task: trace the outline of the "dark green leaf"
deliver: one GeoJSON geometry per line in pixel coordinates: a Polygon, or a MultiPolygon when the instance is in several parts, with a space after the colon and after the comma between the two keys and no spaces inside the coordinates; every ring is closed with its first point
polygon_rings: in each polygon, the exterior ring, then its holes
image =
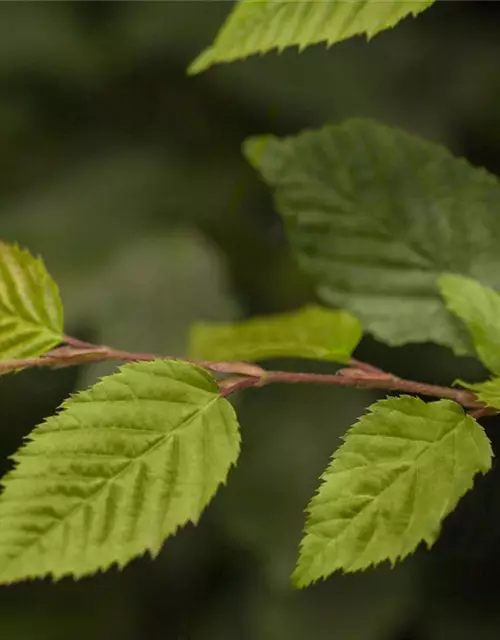
{"type": "Polygon", "coordinates": [[[339,126],[331,126],[282,139],[266,136],[251,139],[245,143],[245,153],[274,191],[276,205],[286,224],[289,238],[302,266],[316,280],[318,292],[324,302],[351,310],[374,336],[392,345],[429,341],[449,346],[460,354],[471,350],[466,332],[444,307],[436,282],[437,275],[451,272],[471,275],[486,283],[500,286],[500,227],[497,220],[500,189],[497,179],[483,170],[475,168],[462,159],[455,158],[445,149],[395,129],[366,120],[350,120],[339,126]]]}

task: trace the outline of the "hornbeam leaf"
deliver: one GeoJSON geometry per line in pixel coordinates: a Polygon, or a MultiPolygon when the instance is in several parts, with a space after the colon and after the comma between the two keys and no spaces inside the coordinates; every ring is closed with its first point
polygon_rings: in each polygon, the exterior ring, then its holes
{"type": "Polygon", "coordinates": [[[48,273],[41,259],[36,258],[15,245],[0,242],[0,359],[6,359],[32,357],[42,354],[61,342],[63,334],[63,312],[57,286],[48,273]]]}
{"type": "Polygon", "coordinates": [[[3,480],[4,490],[0,497],[0,582],[5,583],[49,575],[58,578],[68,575],[78,577],[105,569],[114,563],[122,567],[135,557],[147,551],[153,556],[158,553],[165,538],[189,521],[195,523],[238,457],[240,440],[237,421],[230,403],[219,395],[217,384],[206,370],[183,362],[156,360],[125,365],[115,374],[103,379],[88,390],[79,393],[63,403],[60,413],[49,418],[31,433],[28,441],[14,457],[17,465],[3,480]]]}
{"type": "Polygon", "coordinates": [[[485,366],[492,372],[500,375],[500,294],[493,289],[485,286],[470,278],[451,274],[444,274],[438,278],[438,284],[449,310],[456,315],[465,323],[471,334],[477,354],[485,366]]]}
{"type": "Polygon", "coordinates": [[[227,62],[276,49],[280,51],[295,44],[301,50],[310,45],[323,42],[328,46],[356,35],[363,34],[370,38],[382,31],[395,26],[400,20],[410,15],[415,16],[430,6],[435,0],[386,0],[382,2],[378,0],[331,0],[316,2],[311,1],[261,0],[241,0],[235,6],[217,36],[212,46],[200,54],[191,65],[188,72],[192,74],[198,73],[216,63],[227,62]]]}
{"type": "Polygon", "coordinates": [[[337,126],[330,126],[281,139],[269,135],[251,139],[245,143],[245,153],[274,192],[276,205],[285,222],[288,237],[301,265],[312,277],[323,302],[352,311],[362,321],[364,328],[378,339],[393,345],[415,342],[433,342],[451,347],[458,353],[471,353],[470,339],[465,329],[445,308],[435,279],[442,273],[454,273],[471,276],[489,285],[500,287],[498,204],[500,200],[500,183],[495,177],[453,156],[441,146],[426,142],[402,131],[367,120],[354,119],[337,126]]]}
{"type": "Polygon", "coordinates": [[[360,323],[353,315],[346,311],[329,309],[311,305],[300,310],[276,315],[253,318],[247,321],[234,324],[200,323],[193,326],[190,338],[190,354],[194,359],[213,360],[259,360],[277,357],[298,357],[343,362],[347,361],[361,338],[362,332],[360,323]]]}
{"type": "Polygon", "coordinates": [[[437,537],[442,519],[452,511],[463,494],[472,487],[474,475],[478,472],[486,473],[490,469],[492,456],[490,443],[481,426],[472,418],[466,415],[458,404],[448,400],[425,403],[416,397],[403,396],[379,401],[347,432],[344,444],[334,453],[332,461],[322,476],[322,484],[308,507],[308,518],[297,567],[293,577],[297,586],[301,587],[339,570],[349,572],[361,570],[386,560],[393,563],[411,553],[422,540],[430,547],[437,537]]]}

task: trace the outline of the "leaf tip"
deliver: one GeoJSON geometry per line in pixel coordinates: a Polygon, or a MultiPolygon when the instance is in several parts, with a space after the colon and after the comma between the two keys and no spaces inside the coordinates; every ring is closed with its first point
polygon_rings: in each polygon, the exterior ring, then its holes
{"type": "Polygon", "coordinates": [[[297,590],[306,588],[315,582],[318,578],[313,577],[305,563],[306,558],[300,550],[297,563],[290,577],[290,581],[292,588],[297,590]]]}
{"type": "Polygon", "coordinates": [[[187,75],[192,76],[197,75],[205,71],[215,63],[213,47],[208,47],[197,56],[190,64],[187,69],[187,75]]]}
{"type": "Polygon", "coordinates": [[[254,136],[249,138],[244,141],[242,147],[243,153],[250,165],[256,169],[259,167],[264,150],[268,142],[274,136],[266,135],[261,135],[259,136],[254,136]]]}

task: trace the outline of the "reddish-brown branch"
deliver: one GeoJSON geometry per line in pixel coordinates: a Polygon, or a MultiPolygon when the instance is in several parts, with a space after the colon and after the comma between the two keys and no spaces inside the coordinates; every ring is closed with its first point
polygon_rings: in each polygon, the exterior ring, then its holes
{"type": "Polygon", "coordinates": [[[472,392],[466,390],[423,383],[404,379],[388,374],[382,376],[377,373],[370,377],[366,372],[360,372],[357,376],[354,370],[353,375],[324,374],[289,372],[266,372],[263,384],[280,382],[287,383],[306,383],[323,384],[392,391],[401,391],[412,394],[435,397],[454,400],[465,407],[475,409],[484,408],[484,404],[478,401],[472,392]]]}
{"type": "MultiPolygon", "coordinates": [[[[328,374],[297,372],[267,371],[252,363],[240,362],[223,362],[189,361],[212,371],[233,376],[219,381],[222,396],[226,397],[243,389],[275,383],[309,383],[403,392],[411,394],[451,399],[470,410],[473,417],[482,417],[495,412],[479,401],[471,391],[407,380],[393,375],[369,364],[351,358],[348,367],[341,369],[336,374],[328,374]]],[[[136,353],[119,350],[103,345],[94,345],[69,337],[64,337],[66,345],[55,349],[39,357],[0,362],[0,373],[31,367],[58,367],[110,360],[135,361],[148,361],[159,358],[163,359],[186,360],[148,353],[136,353]]]]}
{"type": "Polygon", "coordinates": [[[218,373],[233,374],[239,374],[260,379],[266,371],[256,364],[243,362],[214,362],[193,360],[165,355],[137,352],[130,352],[116,349],[102,345],[95,345],[83,342],[73,338],[65,337],[66,346],[61,346],[38,357],[0,361],[0,374],[24,368],[48,367],[53,368],[100,362],[109,360],[136,361],[150,361],[156,359],[165,359],[189,362],[218,373]]]}
{"type": "Polygon", "coordinates": [[[227,397],[232,394],[238,391],[251,387],[260,386],[261,382],[258,378],[252,377],[245,378],[239,378],[227,379],[221,382],[220,385],[221,391],[220,395],[223,397],[227,397]]]}
{"type": "Polygon", "coordinates": [[[491,407],[485,406],[479,408],[469,412],[470,416],[477,420],[483,417],[496,414],[499,413],[497,409],[491,407]]]}
{"type": "Polygon", "coordinates": [[[64,343],[73,347],[81,349],[96,349],[97,346],[91,343],[69,336],[63,336],[64,343]]]}
{"type": "Polygon", "coordinates": [[[350,358],[349,362],[349,366],[355,369],[363,371],[367,373],[374,374],[382,374],[386,376],[388,375],[384,371],[368,363],[363,362],[353,358],[350,358]]]}

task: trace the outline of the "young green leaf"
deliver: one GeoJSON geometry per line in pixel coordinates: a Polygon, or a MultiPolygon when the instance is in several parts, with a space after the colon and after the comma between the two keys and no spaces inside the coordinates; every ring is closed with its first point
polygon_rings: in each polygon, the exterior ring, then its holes
{"type": "Polygon", "coordinates": [[[341,310],[333,310],[311,305],[300,310],[271,316],[254,318],[237,324],[196,324],[192,329],[190,339],[190,353],[193,358],[207,360],[248,360],[253,361],[282,356],[289,357],[299,357],[340,362],[347,362],[362,336],[361,326],[358,320],[349,312],[341,310]]]}
{"type": "Polygon", "coordinates": [[[458,354],[471,351],[468,334],[458,321],[448,313],[440,297],[435,278],[440,274],[452,272],[475,276],[489,284],[500,286],[500,227],[497,223],[500,185],[495,177],[454,157],[445,149],[395,129],[370,121],[357,119],[283,139],[267,136],[247,140],[244,152],[274,191],[276,206],[284,219],[290,241],[302,265],[316,280],[320,297],[328,304],[351,310],[376,338],[393,345],[429,341],[452,347],[458,354]]]}
{"type": "Polygon", "coordinates": [[[347,572],[358,571],[386,560],[393,563],[411,553],[422,540],[429,546],[436,540],[442,519],[452,511],[463,494],[472,487],[474,475],[478,472],[486,473],[490,469],[492,454],[489,441],[480,425],[451,400],[441,400],[427,404],[415,397],[404,396],[382,400],[372,405],[369,410],[347,433],[344,444],[335,452],[332,461],[322,477],[323,482],[307,509],[309,514],[294,581],[300,587],[327,576],[338,569],[347,572]]]}
{"type": "Polygon", "coordinates": [[[459,380],[454,383],[474,392],[478,399],[493,408],[500,410],[500,378],[493,378],[481,383],[469,383],[459,380]]]}
{"type": "Polygon", "coordinates": [[[329,46],[356,35],[365,34],[369,38],[386,29],[393,27],[406,16],[420,13],[432,4],[435,0],[387,0],[383,2],[376,0],[330,0],[322,2],[274,0],[241,0],[235,6],[217,36],[212,46],[200,54],[187,70],[192,74],[198,73],[217,63],[234,61],[258,53],[262,54],[274,49],[281,51],[288,47],[297,45],[300,50],[317,43],[324,42],[329,46]]]}
{"type": "Polygon", "coordinates": [[[438,284],[449,310],[460,318],[465,324],[471,333],[476,351],[483,364],[491,371],[500,375],[500,294],[491,288],[487,287],[468,277],[450,274],[444,274],[438,278],[438,284]]]}
{"type": "Polygon", "coordinates": [[[78,577],[105,569],[114,563],[122,567],[133,558],[147,551],[154,555],[158,553],[165,538],[189,521],[195,523],[238,457],[240,438],[235,413],[228,401],[219,395],[217,385],[207,371],[183,362],[158,360],[150,362],[127,364],[117,373],[103,379],[89,390],[79,393],[63,403],[61,413],[49,418],[32,432],[30,439],[14,457],[18,465],[4,479],[4,490],[0,498],[0,582],[5,583],[52,574],[56,578],[68,575],[78,577]]]}
{"type": "Polygon", "coordinates": [[[48,273],[41,259],[37,259],[15,245],[0,242],[0,359],[32,357],[42,354],[61,342],[63,333],[63,312],[57,286],[48,273]]]}

